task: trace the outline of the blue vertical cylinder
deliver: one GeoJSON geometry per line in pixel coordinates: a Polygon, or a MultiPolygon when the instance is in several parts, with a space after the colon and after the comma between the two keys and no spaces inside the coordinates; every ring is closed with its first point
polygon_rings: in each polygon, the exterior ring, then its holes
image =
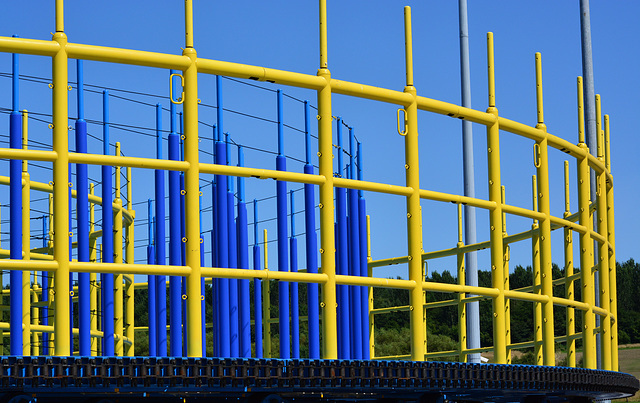
{"type": "MultiPolygon", "coordinates": [[[[299,309],[298,286],[298,282],[291,282],[290,285],[291,321],[291,342],[292,346],[291,357],[295,359],[300,358],[300,340],[299,317],[299,309]]],[[[292,272],[298,272],[298,260],[297,239],[295,235],[295,219],[294,196],[293,191],[290,191],[291,225],[290,248],[290,263],[292,272]]]]}
{"type": "MultiPolygon", "coordinates": [[[[359,189],[358,194],[359,198],[358,202],[359,220],[360,256],[359,265],[360,263],[360,276],[364,277],[368,277],[368,256],[367,247],[368,247],[366,215],[366,205],[363,191],[359,189]]],[[[362,312],[361,316],[362,342],[362,358],[367,360],[370,359],[369,338],[369,287],[361,287],[361,306],[362,312]]],[[[361,143],[357,142],[357,179],[362,181],[362,154],[361,143]]]]}
{"type": "MultiPolygon", "coordinates": [[[[220,344],[219,331],[220,327],[219,322],[219,293],[218,289],[219,279],[215,278],[212,278],[212,318],[213,356],[215,357],[220,355],[220,344]]],[[[212,219],[211,242],[211,267],[220,267],[218,261],[217,242],[217,238],[216,230],[217,226],[216,221],[217,210],[216,197],[216,183],[214,179],[212,182],[212,219]]],[[[214,150],[215,148],[215,141],[214,143],[214,150]]]]}
{"type": "MultiPolygon", "coordinates": [[[[304,184],[305,206],[305,217],[306,265],[308,273],[318,273],[317,252],[317,239],[315,225],[315,203],[314,188],[312,184],[304,184]]],[[[310,282],[307,287],[308,323],[309,345],[309,357],[312,359],[320,359],[319,320],[319,312],[318,285],[310,282]]],[[[309,174],[314,174],[313,166],[311,163],[311,150],[310,119],[310,109],[308,101],[304,101],[304,108],[305,134],[305,151],[306,157],[304,169],[304,173],[309,174]]]]}
{"type": "MultiPolygon", "coordinates": [[[[245,181],[243,177],[238,177],[237,181],[238,183],[237,232],[238,258],[238,267],[242,269],[249,269],[248,242],[248,233],[247,212],[245,198],[245,181]]],[[[239,280],[239,310],[239,319],[240,323],[239,327],[240,335],[240,356],[246,358],[251,356],[251,339],[250,316],[250,283],[248,279],[239,280]]],[[[238,166],[244,166],[244,156],[242,147],[238,145],[238,166]]]]}
{"type": "MultiPolygon", "coordinates": [[[[181,234],[182,212],[180,204],[180,173],[177,171],[169,171],[168,175],[169,185],[169,264],[177,266],[182,265],[181,249],[182,239],[181,234]]],[[[181,330],[182,326],[181,293],[181,277],[177,276],[170,276],[170,356],[182,356],[182,334],[181,330]]],[[[176,130],[177,124],[177,117],[175,104],[171,101],[170,106],[170,132],[168,136],[168,156],[169,160],[180,160],[179,137],[176,130]]],[[[171,75],[178,72],[174,70],[171,70],[171,75]]]]}
{"type": "MultiPolygon", "coordinates": [[[[227,203],[227,181],[226,176],[220,175],[215,175],[216,185],[216,203],[217,207],[216,216],[216,236],[218,256],[218,266],[222,268],[228,267],[228,237],[226,236],[228,226],[227,203]]],[[[224,357],[230,357],[229,306],[229,280],[223,278],[218,280],[219,329],[220,343],[219,356],[224,357]]],[[[223,105],[221,81],[221,76],[216,76],[217,102],[217,134],[215,148],[216,164],[223,165],[227,165],[227,159],[225,145],[221,140],[223,131],[223,105]]]]}
{"type": "MultiPolygon", "coordinates": [[[[90,258],[89,240],[88,191],[88,173],[86,164],[76,164],[77,192],[76,200],[77,244],[77,256],[79,262],[89,262],[90,258]]],[[[91,355],[90,322],[90,273],[78,273],[79,283],[78,323],[79,331],[79,353],[82,357],[91,355]]],[[[87,124],[84,118],[83,73],[83,60],[77,60],[77,100],[78,118],[75,124],[76,134],[76,153],[87,153],[87,124]]]]}
{"type": "MultiPolygon", "coordinates": [[[[346,210],[346,190],[342,188],[336,188],[335,192],[336,204],[336,234],[337,252],[336,256],[337,260],[337,274],[344,275],[348,275],[348,248],[346,210]]],[[[342,285],[337,285],[338,311],[338,359],[347,359],[351,358],[350,344],[349,296],[349,290],[348,286],[342,285]]],[[[342,132],[342,120],[338,116],[337,121],[338,170],[338,177],[342,177],[343,163],[342,132]]]]}
{"type": "MultiPolygon", "coordinates": [[[[157,354],[156,342],[157,338],[156,309],[156,275],[148,275],[148,329],[149,351],[149,356],[156,356],[157,354]]],[[[153,208],[151,199],[148,199],[148,237],[149,243],[147,249],[147,263],[151,265],[155,264],[154,232],[154,220],[152,210],[153,208]]]]}
{"type": "MultiPolygon", "coordinates": [[[[349,275],[356,276],[360,276],[360,244],[359,239],[360,231],[359,220],[358,191],[355,189],[348,189],[349,239],[349,275]]],[[[361,287],[350,286],[351,302],[351,338],[353,342],[352,358],[357,359],[362,359],[362,332],[361,287]]],[[[357,175],[355,160],[356,148],[354,130],[350,126],[349,131],[349,151],[350,155],[349,170],[349,179],[356,179],[357,175]]]]}
{"type": "MultiPolygon", "coordinates": [[[[113,244],[113,223],[112,200],[112,166],[102,165],[102,172],[102,262],[109,263],[113,263],[113,257],[114,253],[113,244]]],[[[104,335],[102,352],[104,356],[111,356],[115,355],[114,346],[114,283],[113,274],[107,273],[101,275],[102,281],[103,313],[102,323],[104,335]]],[[[109,93],[105,90],[103,93],[103,155],[109,155],[109,93]]]]}
{"type": "MultiPolygon", "coordinates": [[[[155,169],[156,227],[155,247],[156,255],[156,264],[161,265],[166,265],[166,229],[165,188],[164,171],[155,169]]],[[[162,275],[156,275],[156,301],[157,307],[156,314],[157,336],[157,352],[158,356],[167,356],[166,307],[166,276],[162,275]]],[[[156,159],[163,159],[162,146],[162,122],[161,118],[162,108],[160,104],[156,104],[156,144],[157,148],[156,159]]]]}
{"type": "MultiPolygon", "coordinates": [[[[261,280],[256,278],[254,281],[254,316],[255,338],[255,354],[256,358],[263,358],[263,343],[262,320],[262,285],[261,280]]],[[[253,259],[253,266],[254,270],[261,270],[261,255],[259,243],[258,216],[258,211],[257,200],[253,199],[254,217],[254,236],[253,259]]]]}
{"type": "MultiPolygon", "coordinates": [[[[278,271],[288,271],[287,218],[287,201],[286,197],[287,189],[287,184],[283,181],[277,181],[276,187],[277,209],[277,228],[278,250],[278,271]]],[[[279,325],[280,359],[286,359],[290,358],[289,298],[289,285],[285,282],[279,281],[279,325]]],[[[283,113],[283,107],[282,90],[277,90],[277,121],[278,143],[278,154],[276,158],[276,170],[281,171],[286,171],[286,157],[284,156],[283,113]]]]}
{"type": "MultiPolygon", "coordinates": [[[[237,239],[234,206],[235,208],[234,182],[232,177],[227,177],[227,202],[228,226],[227,231],[229,252],[228,250],[229,268],[237,268],[237,239]]],[[[230,333],[230,349],[231,357],[239,357],[240,353],[239,336],[238,288],[238,279],[229,279],[229,311],[230,333]]],[[[225,133],[226,154],[229,162],[230,158],[230,145],[228,133],[225,133]]]]}
{"type": "MultiPolygon", "coordinates": [[[[10,259],[22,260],[22,169],[20,160],[13,159],[9,162],[10,170],[10,259]]],[[[10,277],[10,355],[23,355],[22,322],[22,270],[10,270],[10,277]]],[[[22,129],[21,114],[18,110],[19,106],[19,58],[18,54],[12,54],[12,111],[10,115],[10,149],[22,149],[22,129]]]]}

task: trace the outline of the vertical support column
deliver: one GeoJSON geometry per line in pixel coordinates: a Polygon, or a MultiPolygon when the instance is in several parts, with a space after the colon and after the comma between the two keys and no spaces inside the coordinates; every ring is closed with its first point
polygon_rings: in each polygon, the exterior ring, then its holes
{"type": "MultiPolygon", "coordinates": [[[[23,208],[22,201],[22,172],[20,160],[13,159],[9,161],[10,167],[10,187],[9,191],[10,203],[10,233],[14,236],[10,236],[10,258],[19,260],[23,259],[23,227],[22,212],[23,208]]],[[[20,355],[24,354],[23,347],[23,275],[21,270],[11,270],[9,275],[10,279],[10,350],[10,355],[20,355]]],[[[12,111],[10,115],[10,149],[22,149],[21,114],[18,110],[19,100],[19,58],[18,54],[12,54],[12,111]]],[[[54,172],[56,166],[54,162],[54,172]]]]}
{"type": "MultiPolygon", "coordinates": [[[[291,358],[296,359],[300,359],[300,332],[299,309],[299,297],[298,288],[299,284],[295,281],[290,283],[291,333],[291,358]]],[[[290,200],[291,218],[290,223],[291,227],[290,244],[290,266],[291,272],[298,272],[298,250],[297,239],[295,235],[295,208],[293,191],[289,191],[290,200]]]]}
{"type": "MultiPolygon", "coordinates": [[[[606,170],[596,174],[597,227],[598,233],[605,238],[605,242],[598,243],[598,267],[599,280],[600,307],[609,312],[611,298],[609,281],[610,280],[608,238],[608,225],[607,202],[606,187],[606,170]]],[[[611,370],[611,316],[608,314],[601,318],[600,330],[601,338],[601,369],[606,370],[611,370]]],[[[602,129],[601,118],[601,100],[600,95],[596,95],[597,158],[605,165],[604,146],[604,133],[602,129]]]]}
{"type": "MultiPolygon", "coordinates": [[[[50,192],[48,200],[48,245],[49,253],[54,255],[55,259],[54,248],[54,216],[54,194],[50,192]]],[[[48,282],[47,286],[48,290],[47,317],[54,317],[53,318],[53,325],[55,326],[55,300],[54,302],[55,289],[54,285],[55,273],[53,273],[48,275],[48,282]]],[[[48,335],[48,350],[50,355],[55,355],[55,328],[54,331],[48,335]]],[[[47,319],[47,324],[51,324],[48,319],[47,319]]]]}
{"type": "Polygon", "coordinates": [[[201,301],[200,303],[201,289],[200,226],[199,210],[200,212],[199,194],[198,106],[196,52],[193,46],[193,19],[192,0],[186,0],[185,5],[186,37],[186,46],[182,54],[190,58],[191,64],[184,72],[185,83],[184,92],[184,145],[185,161],[190,164],[184,175],[185,179],[185,190],[186,252],[186,265],[192,270],[186,278],[187,312],[186,322],[187,328],[187,356],[192,357],[202,357],[201,301]]]}
{"type": "MultiPolygon", "coordinates": [[[[348,223],[349,241],[349,275],[356,276],[360,276],[360,245],[359,238],[360,226],[359,222],[358,195],[358,190],[354,189],[348,189],[348,210],[349,218],[348,223]]],[[[356,286],[351,286],[351,311],[352,333],[352,357],[355,359],[362,359],[362,334],[363,330],[362,326],[361,291],[362,287],[356,286]]],[[[349,127],[349,179],[357,180],[357,173],[356,158],[357,146],[355,140],[354,128],[349,127]]]]}
{"type": "MultiPolygon", "coordinates": [[[[270,313],[271,299],[270,284],[269,280],[264,280],[262,283],[262,296],[263,300],[262,307],[262,314],[263,332],[264,342],[263,340],[264,354],[264,358],[272,358],[271,351],[272,353],[271,344],[271,318],[270,313]]],[[[263,232],[264,246],[264,270],[268,272],[268,244],[267,231],[265,228],[263,232]]]]}
{"type": "MultiPolygon", "coordinates": [[[[369,327],[369,359],[374,359],[375,355],[375,324],[374,320],[375,316],[373,313],[374,306],[373,293],[373,287],[369,287],[368,295],[369,327]]],[[[370,216],[366,215],[367,247],[367,261],[368,263],[372,261],[371,254],[371,244],[370,235],[371,233],[370,216]]],[[[367,264],[368,273],[368,277],[372,277],[372,268],[367,264]]]]}
{"type": "MultiPolygon", "coordinates": [[[[28,170],[28,160],[22,160],[22,209],[21,213],[22,225],[22,248],[23,260],[30,260],[30,177],[28,170]]],[[[30,270],[22,270],[22,277],[22,342],[24,355],[31,355],[31,290],[30,270]]],[[[27,151],[28,137],[28,115],[27,110],[22,110],[22,148],[27,151]]]]}
{"type": "MultiPolygon", "coordinates": [[[[540,239],[539,222],[534,218],[532,226],[532,263],[533,285],[533,293],[541,296],[541,279],[540,256],[540,239]]],[[[540,302],[533,302],[534,319],[533,323],[534,327],[534,352],[536,365],[543,365],[542,340],[542,306],[540,302]]],[[[532,210],[538,213],[538,188],[536,175],[532,175],[532,210]]]]}
{"type": "Polygon", "coordinates": [[[488,176],[489,190],[489,200],[496,204],[496,208],[490,211],[490,234],[491,256],[492,288],[497,288],[500,294],[493,298],[493,310],[494,314],[493,323],[494,357],[495,363],[502,364],[506,363],[506,335],[503,260],[502,217],[501,189],[500,153],[498,114],[495,99],[495,82],[493,33],[489,32],[487,36],[487,56],[488,60],[489,106],[486,113],[493,114],[496,118],[495,122],[487,127],[488,176]]]}
{"type": "MultiPolygon", "coordinates": [[[[238,253],[238,267],[242,269],[249,269],[248,240],[248,233],[247,212],[245,198],[245,177],[237,177],[238,192],[237,217],[237,227],[238,241],[237,245],[238,253]]],[[[250,280],[246,279],[238,280],[239,290],[239,302],[240,357],[246,358],[251,357],[250,300],[250,280]]],[[[244,155],[242,146],[238,146],[238,166],[244,166],[244,155]]]]}
{"type": "Polygon", "coordinates": [[[405,37],[406,81],[404,91],[413,97],[411,104],[405,106],[406,127],[405,146],[406,186],[412,189],[412,194],[407,197],[407,221],[409,268],[409,279],[416,283],[410,291],[410,300],[411,360],[416,361],[424,361],[427,348],[427,343],[423,319],[424,293],[422,286],[424,279],[422,268],[422,255],[423,251],[422,236],[422,224],[420,200],[418,129],[416,91],[413,85],[412,29],[411,24],[411,9],[408,5],[404,7],[405,37]]]}
{"type": "MultiPolygon", "coordinates": [[[[98,319],[97,278],[97,273],[90,273],[89,278],[90,287],[89,288],[90,327],[90,334],[98,331],[98,319]]],[[[89,205],[89,261],[93,263],[97,263],[97,238],[94,234],[95,230],[95,205],[92,201],[89,205]]],[[[98,350],[99,342],[98,337],[90,336],[90,351],[89,355],[96,355],[98,350]]],[[[89,186],[89,194],[94,197],[94,185],[92,182],[89,186]]]]}
{"type": "MultiPolygon", "coordinates": [[[[88,172],[86,164],[76,164],[76,181],[77,185],[76,206],[77,248],[78,262],[88,262],[90,258],[88,211],[88,172]]],[[[90,318],[91,314],[90,307],[90,273],[78,273],[78,313],[79,343],[79,353],[82,357],[91,355],[90,318]]],[[[77,102],[78,118],[75,124],[76,134],[76,153],[87,153],[87,124],[84,118],[83,64],[83,60],[77,60],[77,102]]]]}
{"type": "MultiPolygon", "coordinates": [[[[572,301],[575,299],[574,290],[574,281],[572,277],[574,273],[573,250],[573,232],[569,227],[564,227],[564,244],[565,292],[565,298],[572,301]]],[[[574,336],[575,334],[575,309],[571,307],[567,306],[566,311],[566,335],[567,363],[569,367],[576,367],[576,345],[574,336]]],[[[570,208],[569,162],[564,160],[565,196],[565,211],[563,215],[565,219],[571,215],[570,208]]]]}
{"type": "MultiPolygon", "coordinates": [[[[264,358],[263,347],[263,332],[262,303],[262,280],[255,278],[254,281],[254,314],[255,344],[255,358],[264,358]]],[[[259,241],[258,218],[258,214],[257,199],[253,200],[254,217],[253,221],[254,227],[253,266],[254,270],[261,270],[259,241]]]]}
{"type": "MultiPolygon", "coordinates": [[[[617,300],[617,283],[615,249],[615,228],[614,203],[613,184],[607,182],[606,186],[607,210],[608,238],[607,238],[612,249],[609,252],[609,272],[610,278],[609,282],[610,290],[610,311],[612,315],[611,336],[611,368],[614,372],[619,370],[618,353],[618,323],[617,300]]],[[[604,114],[605,155],[605,163],[607,171],[610,175],[611,169],[610,146],[610,139],[609,116],[604,114]]]]}
{"type": "MultiPolygon", "coordinates": [[[[467,324],[466,320],[467,312],[467,305],[464,300],[465,298],[465,294],[461,292],[457,294],[458,304],[457,303],[458,314],[458,323],[459,351],[458,358],[460,362],[467,362],[468,353],[466,353],[467,347],[467,324]]],[[[457,253],[457,270],[458,284],[462,286],[466,284],[465,262],[465,255],[462,253],[457,253]]],[[[461,248],[464,247],[462,225],[463,221],[462,210],[462,205],[458,202],[457,207],[458,237],[457,248],[461,248]]]]}
{"type": "MultiPolygon", "coordinates": [[[[134,329],[135,323],[134,289],[135,278],[132,274],[130,277],[131,281],[127,282],[125,287],[126,305],[126,309],[125,336],[132,342],[125,347],[125,356],[134,356],[135,346],[134,341],[135,333],[134,329]]],[[[125,245],[126,251],[125,259],[127,264],[135,264],[134,234],[135,212],[132,206],[132,171],[131,167],[126,167],[127,189],[127,211],[133,216],[133,221],[126,226],[126,241],[125,245]]]]}
{"type": "Polygon", "coordinates": [[[325,86],[318,93],[318,137],[319,174],[324,177],[324,182],[320,187],[319,196],[321,239],[321,264],[322,272],[327,275],[328,280],[322,288],[322,335],[323,345],[322,358],[327,359],[337,359],[336,298],[335,235],[334,231],[333,174],[332,119],[331,78],[327,60],[327,23],[326,0],[319,0],[320,12],[319,24],[320,28],[320,68],[317,75],[325,79],[325,86]]]}
{"type": "MultiPolygon", "coordinates": [[[[584,367],[588,369],[595,369],[597,365],[595,329],[595,320],[592,308],[595,302],[593,266],[593,256],[592,252],[593,244],[589,231],[580,234],[580,263],[582,294],[582,301],[588,304],[590,308],[584,312],[583,321],[583,357],[584,367]]],[[[578,77],[577,81],[578,93],[578,123],[579,141],[578,145],[584,152],[583,156],[577,159],[578,165],[578,212],[579,224],[587,229],[591,228],[589,208],[590,202],[589,198],[590,190],[590,177],[588,161],[589,150],[585,142],[583,104],[583,93],[582,78],[578,77]]]]}
{"type": "Polygon", "coordinates": [[[63,10],[62,1],[58,0],[56,4],[56,32],[53,36],[53,40],[59,43],[59,50],[53,57],[52,68],[53,94],[52,98],[53,120],[53,150],[58,155],[53,164],[53,186],[54,214],[55,218],[53,239],[54,247],[54,259],[59,266],[54,273],[55,314],[54,321],[54,332],[55,354],[61,356],[69,355],[71,350],[70,345],[71,338],[68,313],[70,308],[69,297],[69,263],[70,257],[69,246],[69,189],[68,185],[69,171],[68,130],[68,59],[66,49],[67,39],[63,26],[63,10]]]}
{"type": "MultiPolygon", "coordinates": [[[[359,232],[360,252],[359,264],[360,268],[360,276],[365,277],[369,276],[368,271],[367,225],[366,204],[363,191],[359,189],[358,195],[359,232]]],[[[361,287],[360,297],[361,299],[361,305],[362,353],[362,358],[366,360],[370,359],[369,338],[369,292],[372,287],[361,287]]],[[[362,150],[361,143],[357,142],[357,166],[358,164],[357,179],[361,182],[363,179],[362,150]]]]}
{"type": "MultiPolygon", "coordinates": [[[[534,162],[537,169],[538,183],[538,195],[540,212],[544,214],[544,218],[540,220],[540,251],[542,294],[551,297],[553,293],[552,262],[551,251],[551,226],[550,217],[548,153],[546,127],[544,123],[542,81],[541,54],[536,52],[535,57],[537,110],[537,123],[536,128],[543,131],[545,135],[543,139],[536,142],[534,149],[534,162]]],[[[544,365],[555,366],[553,303],[550,297],[546,302],[542,302],[543,361],[544,365]]]]}
{"type": "MultiPolygon", "coordinates": [[[[335,188],[335,206],[336,225],[335,223],[337,256],[336,263],[336,271],[338,275],[348,275],[349,260],[348,259],[349,249],[348,245],[347,220],[346,189],[342,188],[335,188]]],[[[338,359],[351,359],[351,339],[349,300],[349,292],[350,286],[344,285],[337,285],[337,307],[338,321],[337,325],[338,343],[338,359]]],[[[342,121],[340,117],[336,117],[336,135],[338,155],[337,161],[337,175],[342,178],[343,166],[342,121]]]]}
{"type": "MultiPolygon", "coordinates": [[[[149,352],[149,356],[157,356],[157,325],[156,318],[157,314],[156,309],[156,275],[147,275],[148,283],[147,289],[148,293],[148,330],[149,352]]],[[[155,247],[154,243],[155,225],[155,221],[153,215],[153,209],[152,200],[148,198],[148,236],[147,259],[147,264],[155,264],[155,247]]]]}
{"type": "MultiPolygon", "coordinates": [[[[155,264],[160,265],[166,265],[166,221],[165,198],[165,176],[163,170],[157,169],[154,171],[155,177],[155,209],[156,213],[155,238],[155,264]]],[[[163,275],[155,275],[156,325],[156,343],[157,355],[163,357],[167,355],[166,302],[166,277],[163,275]]],[[[156,104],[156,159],[163,159],[162,144],[162,108],[160,104],[156,104]]]]}
{"type": "MultiPolygon", "coordinates": [[[[306,255],[306,267],[308,273],[318,273],[317,254],[317,241],[315,219],[315,208],[314,185],[310,184],[304,184],[305,235],[306,255]]],[[[314,283],[307,283],[307,290],[308,324],[309,346],[309,359],[320,359],[320,344],[318,284],[314,283]]],[[[310,122],[310,107],[308,101],[304,101],[304,108],[305,134],[305,158],[304,174],[314,174],[314,169],[311,163],[311,145],[310,122]]]]}
{"type": "MultiPolygon", "coordinates": [[[[113,220],[112,197],[112,167],[104,164],[102,167],[102,244],[101,259],[103,263],[113,263],[114,259],[113,240],[113,220]]],[[[103,333],[102,354],[106,356],[113,356],[115,352],[114,347],[114,306],[113,293],[114,285],[113,274],[104,272],[101,276],[102,311],[102,327],[103,333]]],[[[110,155],[109,124],[109,93],[105,90],[103,94],[103,155],[110,155]]]]}
{"type": "MultiPolygon", "coordinates": [[[[503,210],[502,217],[503,250],[504,254],[503,261],[503,272],[504,290],[510,290],[509,279],[510,246],[503,241],[507,237],[506,220],[506,214],[503,210]]],[[[505,320],[506,340],[507,348],[506,363],[511,365],[511,338],[510,315],[510,300],[505,298],[505,320]]],[[[505,186],[501,186],[501,198],[502,204],[506,204],[505,186]]]]}
{"type": "MultiPolygon", "coordinates": [[[[123,216],[122,212],[123,206],[120,189],[121,185],[121,167],[117,166],[115,170],[115,197],[114,202],[116,206],[116,211],[114,214],[114,230],[113,234],[114,240],[114,263],[123,264],[123,224],[122,220],[123,216]]],[[[114,307],[115,333],[118,337],[115,341],[115,354],[118,356],[124,356],[124,343],[123,339],[124,333],[124,311],[123,288],[123,274],[116,274],[114,277],[114,307]]],[[[120,143],[116,141],[116,148],[115,155],[120,156],[121,152],[120,143]]]]}

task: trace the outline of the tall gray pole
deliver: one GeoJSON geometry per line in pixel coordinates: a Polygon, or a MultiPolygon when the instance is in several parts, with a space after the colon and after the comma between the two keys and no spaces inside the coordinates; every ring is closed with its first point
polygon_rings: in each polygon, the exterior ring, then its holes
{"type": "MultiPolygon", "coordinates": [[[[460,55],[461,75],[461,90],[462,106],[470,108],[471,104],[469,48],[468,33],[467,0],[459,0],[460,55]]],[[[463,178],[464,196],[475,197],[474,170],[472,125],[470,121],[462,120],[463,151],[463,178]]],[[[480,348],[479,302],[475,301],[467,304],[467,348],[480,348]]],[[[464,237],[466,245],[476,243],[476,221],[475,208],[465,204],[464,209],[464,237]]],[[[466,285],[478,286],[477,259],[476,252],[466,253],[466,285]]],[[[480,363],[480,353],[468,354],[468,363],[480,363]]]]}
{"type": "MultiPolygon", "coordinates": [[[[582,63],[584,90],[584,104],[586,139],[586,143],[592,155],[597,155],[597,144],[596,121],[595,98],[591,36],[590,22],[589,0],[580,0],[581,45],[582,51],[582,63]]],[[[595,172],[591,169],[591,181],[590,196],[592,202],[596,200],[596,183],[595,172]]],[[[597,275],[594,280],[595,290],[595,304],[600,305],[599,290],[599,279],[597,275]]],[[[597,367],[601,368],[600,357],[600,335],[597,333],[596,338],[597,367]]],[[[595,247],[594,252],[595,263],[598,261],[597,250],[599,248],[595,247]]],[[[596,327],[600,327],[600,317],[596,314],[596,327]]],[[[598,223],[594,221],[594,229],[598,223]]]]}

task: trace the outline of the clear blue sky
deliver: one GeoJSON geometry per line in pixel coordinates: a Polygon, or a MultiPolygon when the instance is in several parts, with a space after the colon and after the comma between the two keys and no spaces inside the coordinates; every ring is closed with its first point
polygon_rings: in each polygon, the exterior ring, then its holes
{"type": "MultiPolygon", "coordinates": [[[[469,22],[473,108],[483,110],[487,107],[486,72],[486,31],[495,32],[497,104],[500,115],[532,125],[536,124],[534,52],[542,52],[545,118],[549,132],[577,143],[576,76],[581,75],[579,8],[577,0],[559,2],[469,1],[469,22]]],[[[415,84],[418,94],[454,103],[460,103],[458,14],[457,2],[393,1],[328,1],[329,67],[333,77],[402,91],[404,81],[403,5],[412,5],[413,16],[415,84]]],[[[603,96],[603,112],[611,115],[611,153],[615,187],[617,258],[621,261],[638,256],[640,216],[634,205],[640,196],[637,183],[640,161],[636,155],[638,93],[636,28],[640,2],[608,2],[592,0],[591,17],[596,92],[603,96]]],[[[195,0],[195,48],[202,57],[315,74],[319,64],[317,1],[284,1],[274,2],[240,1],[218,2],[195,0]]],[[[178,54],[184,43],[183,1],[92,1],[66,0],[65,26],[69,41],[178,54]]],[[[351,125],[364,145],[365,180],[400,184],[404,183],[403,140],[396,132],[395,106],[333,96],[333,111],[351,125]]],[[[459,120],[420,113],[421,187],[453,193],[462,193],[461,132],[459,120]]],[[[397,197],[367,194],[372,223],[373,258],[406,255],[404,199],[397,197]]],[[[532,142],[504,133],[501,137],[503,176],[508,203],[524,207],[531,206],[532,142]]],[[[85,63],[85,83],[167,96],[168,72],[151,69],[85,63]]],[[[49,40],[54,29],[53,1],[7,2],[0,17],[0,35],[49,40]]],[[[456,245],[456,206],[423,202],[424,250],[438,250],[456,245]]],[[[225,107],[275,120],[275,94],[225,80],[225,107]]],[[[227,114],[225,129],[238,141],[266,150],[275,150],[276,130],[273,124],[227,114]]],[[[154,128],[154,108],[113,99],[111,121],[154,128]]],[[[474,125],[477,197],[487,198],[485,127],[474,125]]],[[[154,156],[154,139],[113,129],[111,141],[122,141],[125,155],[154,156]]],[[[20,107],[48,114],[52,105],[46,85],[24,83],[20,107]]],[[[564,153],[553,151],[550,158],[552,213],[561,216],[563,211],[562,174],[564,153]]],[[[21,58],[21,74],[50,77],[50,60],[31,56],[21,58]]],[[[151,174],[135,170],[134,200],[141,201],[151,197],[151,174]]],[[[287,97],[284,117],[291,126],[302,127],[302,106],[287,97]]],[[[215,80],[201,76],[199,94],[203,104],[215,105],[215,80]]],[[[301,134],[289,129],[287,133],[287,154],[303,159],[301,134]]],[[[264,153],[247,151],[247,165],[274,168],[274,158],[264,153]]],[[[101,96],[87,93],[87,118],[101,119],[101,96]]],[[[246,185],[256,190],[248,196],[260,198],[275,191],[274,183],[254,180],[246,185]]],[[[512,264],[530,265],[529,244],[512,247],[512,264]]],[[[508,217],[508,233],[516,233],[531,228],[528,220],[508,217]]],[[[0,78],[0,107],[10,107],[9,79],[0,78]]],[[[478,240],[488,239],[488,216],[478,211],[478,240]]],[[[287,94],[316,103],[314,92],[283,87],[287,94]]],[[[44,123],[33,122],[33,136],[46,142],[49,135],[44,123]]],[[[561,233],[554,235],[553,261],[562,264],[561,233]]],[[[199,119],[209,124],[215,124],[215,109],[202,107],[199,119]]],[[[10,56],[0,54],[0,72],[10,72],[10,56]]],[[[451,259],[429,265],[434,269],[455,269],[451,259]]],[[[8,133],[8,116],[1,115],[0,134],[8,133]]],[[[161,102],[168,107],[166,98],[137,98],[153,104],[161,102]]],[[[75,117],[75,90],[70,93],[70,114],[75,117]]],[[[572,208],[577,206],[575,179],[572,175],[572,208]]],[[[210,138],[212,130],[201,124],[201,137],[210,138]]],[[[146,206],[137,206],[139,220],[146,219],[146,206]]],[[[482,269],[489,260],[486,251],[479,256],[482,269]]],[[[263,218],[275,215],[266,201],[263,218]]],[[[90,151],[99,152],[99,142],[89,142],[90,151]]],[[[137,235],[146,239],[146,228],[137,226],[137,235]]],[[[202,150],[210,150],[212,142],[202,139],[202,150]]],[[[301,164],[290,161],[289,169],[302,170],[301,164]]],[[[100,136],[101,128],[95,124],[89,131],[100,136]]],[[[144,249],[137,249],[137,259],[144,259],[144,249]]],[[[6,204],[7,190],[0,195],[0,202],[6,204]]],[[[70,77],[73,82],[75,66],[70,63],[70,77]]],[[[297,198],[297,211],[302,207],[302,198],[297,198]]],[[[164,125],[168,128],[168,114],[164,112],[164,125]]],[[[1,163],[2,170],[8,172],[8,163],[1,163]]],[[[271,90],[279,87],[261,84],[271,90]]],[[[211,161],[204,152],[201,159],[211,161]]]]}

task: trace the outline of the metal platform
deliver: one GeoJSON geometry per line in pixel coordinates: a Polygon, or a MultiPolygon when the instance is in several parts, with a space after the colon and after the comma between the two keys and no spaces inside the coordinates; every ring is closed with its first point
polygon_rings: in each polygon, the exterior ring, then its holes
{"type": "Polygon", "coordinates": [[[169,402],[240,401],[257,402],[316,401],[416,401],[420,402],[457,401],[527,402],[562,401],[583,402],[591,400],[621,398],[634,394],[640,387],[638,380],[629,374],[615,372],[561,367],[454,363],[448,362],[246,359],[121,357],[27,357],[0,357],[0,400],[12,402],[92,402],[169,402]]]}

